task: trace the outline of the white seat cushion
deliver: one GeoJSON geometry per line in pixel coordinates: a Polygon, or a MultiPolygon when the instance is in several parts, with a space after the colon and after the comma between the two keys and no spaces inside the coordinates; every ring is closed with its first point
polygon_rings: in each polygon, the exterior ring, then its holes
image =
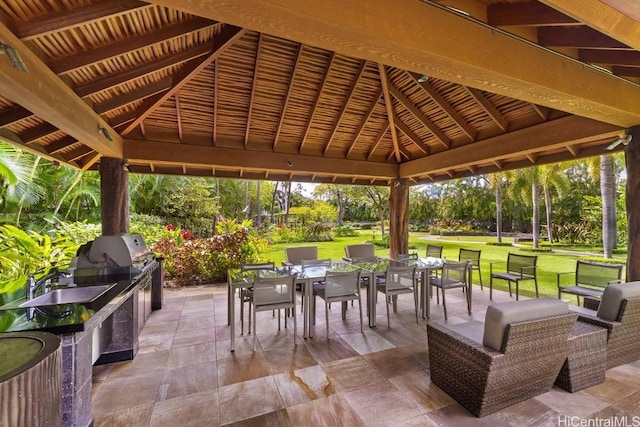
{"type": "Polygon", "coordinates": [[[505,331],[508,324],[529,320],[532,320],[566,314],[569,312],[567,303],[554,298],[539,298],[534,299],[495,304],[490,305],[487,309],[484,326],[483,343],[486,346],[498,351],[501,351],[505,331]]]}
{"type": "Polygon", "coordinates": [[[633,297],[640,296],[640,281],[632,282],[610,285],[605,288],[597,313],[599,318],[611,321],[617,321],[619,315],[621,303],[625,299],[633,297]]]}

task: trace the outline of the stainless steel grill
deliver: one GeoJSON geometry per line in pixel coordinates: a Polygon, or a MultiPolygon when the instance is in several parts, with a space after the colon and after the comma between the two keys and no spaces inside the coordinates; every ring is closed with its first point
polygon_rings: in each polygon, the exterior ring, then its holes
{"type": "Polygon", "coordinates": [[[130,267],[141,270],[154,261],[154,256],[148,249],[142,235],[135,233],[123,233],[118,235],[100,236],[84,245],[80,248],[72,266],[77,269],[90,268],[107,268],[130,267]]]}

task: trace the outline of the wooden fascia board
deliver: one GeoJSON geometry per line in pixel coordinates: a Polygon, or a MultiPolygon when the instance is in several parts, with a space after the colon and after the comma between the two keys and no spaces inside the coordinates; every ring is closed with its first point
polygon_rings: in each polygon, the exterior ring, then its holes
{"type": "Polygon", "coordinates": [[[2,96],[24,107],[39,117],[100,153],[112,157],[122,157],[122,139],[112,128],[79,97],[57,76],[1,22],[0,24],[0,39],[6,44],[14,48],[20,55],[29,72],[23,72],[13,67],[5,55],[0,56],[0,92],[2,96]],[[101,127],[106,129],[114,141],[109,141],[97,130],[101,127]]]}
{"type": "Polygon", "coordinates": [[[405,163],[400,166],[400,177],[408,177],[450,169],[456,167],[466,166],[494,160],[499,161],[518,154],[533,153],[540,150],[561,147],[565,147],[575,141],[599,135],[609,134],[613,136],[622,133],[625,129],[612,125],[576,116],[569,116],[534,126],[441,152],[405,163]]]}
{"type": "MultiPolygon", "coordinates": [[[[337,0],[248,0],[240,2],[229,0],[153,0],[152,2],[208,18],[337,52],[344,55],[372,61],[431,76],[448,81],[625,127],[629,127],[640,123],[640,86],[608,74],[582,63],[458,14],[438,5],[411,0],[355,0],[348,2],[337,0]]],[[[577,4],[583,0],[573,0],[568,3],[577,4]]]]}
{"type": "Polygon", "coordinates": [[[172,164],[176,165],[228,167],[248,169],[268,170],[274,172],[290,173],[293,169],[296,173],[321,174],[387,179],[397,178],[398,165],[387,163],[314,156],[264,151],[246,150],[207,146],[126,139],[124,157],[135,162],[149,162],[157,164],[172,164]]]}
{"type": "Polygon", "coordinates": [[[637,36],[640,32],[640,22],[633,19],[618,11],[600,0],[539,0],[543,3],[607,35],[637,50],[640,50],[640,37],[637,36]]]}

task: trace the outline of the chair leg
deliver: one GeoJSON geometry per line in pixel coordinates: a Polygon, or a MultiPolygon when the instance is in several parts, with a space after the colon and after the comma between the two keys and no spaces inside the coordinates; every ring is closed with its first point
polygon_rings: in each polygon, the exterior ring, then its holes
{"type": "Polygon", "coordinates": [[[516,301],[520,300],[519,299],[519,281],[516,280],[515,284],[516,288],[516,301]]]}
{"type": "MultiPolygon", "coordinates": [[[[248,311],[249,311],[248,316],[248,333],[250,333],[252,325],[252,306],[253,305],[249,304],[248,311]]],[[[254,310],[253,310],[254,312],[256,311],[254,310]]]]}
{"type": "Polygon", "coordinates": [[[493,276],[490,276],[490,300],[492,300],[492,288],[493,280],[493,276]]]}
{"type": "MultiPolygon", "coordinates": [[[[240,295],[241,304],[240,305],[240,311],[241,329],[241,335],[243,335],[244,331],[244,303],[242,295],[240,295]]],[[[233,318],[232,321],[234,320],[233,318]]]]}
{"type": "Polygon", "coordinates": [[[539,292],[537,280],[538,279],[534,279],[535,288],[536,294],[536,298],[539,298],[539,292]]]}
{"type": "Polygon", "coordinates": [[[443,293],[443,299],[442,297],[443,302],[443,306],[445,322],[447,319],[447,313],[445,297],[445,290],[446,289],[442,288],[443,290],[442,295],[443,293]]]}
{"type": "Polygon", "coordinates": [[[418,290],[416,287],[414,290],[414,302],[416,318],[416,323],[419,323],[418,306],[419,304],[418,299],[418,290]]]}
{"type": "MultiPolygon", "coordinates": [[[[511,281],[508,281],[510,297],[512,297],[512,290],[511,281]]],[[[518,298],[518,294],[517,283],[518,283],[516,280],[516,301],[518,298]]]]}
{"type": "Polygon", "coordinates": [[[439,304],[439,287],[436,287],[437,299],[437,304],[439,304]]]}
{"type": "Polygon", "coordinates": [[[388,324],[389,329],[390,327],[390,316],[389,307],[390,297],[387,297],[385,293],[385,302],[387,314],[388,324]]]}
{"type": "MultiPolygon", "coordinates": [[[[294,328],[294,346],[296,345],[297,331],[297,320],[295,315],[293,316],[294,328]]],[[[295,313],[295,309],[291,311],[295,313]]]]}
{"type": "Polygon", "coordinates": [[[329,339],[329,314],[328,305],[325,300],[325,314],[326,320],[325,318],[326,327],[326,331],[327,339],[329,339]]]}
{"type": "Polygon", "coordinates": [[[257,351],[256,350],[256,339],[257,335],[256,328],[257,324],[256,319],[256,311],[254,308],[253,313],[253,352],[257,351]]]}
{"type": "Polygon", "coordinates": [[[359,311],[360,317],[361,333],[363,333],[363,322],[362,305],[360,295],[360,293],[358,293],[359,311]]]}
{"type": "Polygon", "coordinates": [[[479,274],[480,287],[481,285],[481,290],[483,290],[482,274],[481,273],[480,267],[479,266],[477,270],[479,274]]]}
{"type": "Polygon", "coordinates": [[[281,321],[280,310],[278,310],[278,331],[282,330],[281,329],[281,321]]]}

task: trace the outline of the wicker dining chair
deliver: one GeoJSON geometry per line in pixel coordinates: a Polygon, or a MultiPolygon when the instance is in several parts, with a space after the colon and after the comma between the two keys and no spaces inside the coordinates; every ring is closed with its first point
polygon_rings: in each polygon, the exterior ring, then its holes
{"type": "Polygon", "coordinates": [[[481,417],[551,390],[569,351],[568,336],[579,315],[569,312],[567,304],[554,298],[541,298],[489,305],[484,322],[472,322],[446,326],[435,322],[427,324],[428,345],[431,381],[475,415],[481,417]]]}

